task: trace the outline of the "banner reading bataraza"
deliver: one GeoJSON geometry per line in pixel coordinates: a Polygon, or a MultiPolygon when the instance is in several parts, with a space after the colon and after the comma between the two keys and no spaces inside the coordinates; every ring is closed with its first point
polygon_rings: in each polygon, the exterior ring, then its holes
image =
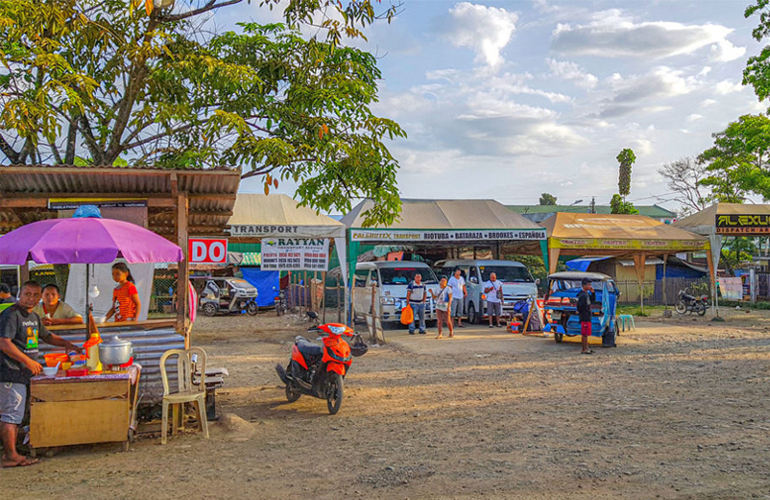
{"type": "Polygon", "coordinates": [[[293,271],[297,270],[328,271],[329,239],[278,238],[274,239],[262,239],[261,254],[261,270],[278,270],[293,271]]]}

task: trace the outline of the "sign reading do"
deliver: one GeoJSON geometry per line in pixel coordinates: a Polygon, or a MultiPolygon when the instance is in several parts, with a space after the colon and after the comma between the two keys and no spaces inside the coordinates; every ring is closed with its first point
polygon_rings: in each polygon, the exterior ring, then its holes
{"type": "Polygon", "coordinates": [[[228,243],[227,239],[216,239],[190,238],[188,241],[188,257],[190,263],[204,263],[225,264],[227,261],[228,243]]]}

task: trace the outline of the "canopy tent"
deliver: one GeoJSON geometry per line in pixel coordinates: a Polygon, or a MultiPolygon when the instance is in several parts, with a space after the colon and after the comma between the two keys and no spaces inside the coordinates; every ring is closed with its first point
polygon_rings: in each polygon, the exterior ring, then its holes
{"type": "Polygon", "coordinates": [[[494,200],[402,200],[400,217],[392,225],[369,228],[364,227],[365,213],[375,207],[372,199],[364,199],[340,221],[348,228],[348,250],[350,273],[354,273],[361,243],[382,244],[406,244],[417,247],[456,246],[484,243],[495,246],[499,254],[499,245],[525,244],[527,253],[542,253],[546,266],[548,257],[545,230],[494,200]]]}
{"type": "Polygon", "coordinates": [[[716,297],[716,271],[718,267],[723,241],[723,236],[770,236],[770,204],[752,204],[716,203],[692,215],[674,223],[675,227],[708,237],[710,244],[711,252],[708,253],[712,288],[712,295],[716,297]]]}
{"type": "Polygon", "coordinates": [[[640,287],[643,285],[646,256],[665,256],[671,253],[700,251],[708,248],[709,244],[706,238],[647,217],[638,215],[607,214],[558,213],[541,224],[547,229],[550,267],[550,273],[555,273],[558,260],[561,255],[600,256],[628,256],[633,258],[640,287]]]}
{"type": "Polygon", "coordinates": [[[345,273],[346,268],[345,225],[308,207],[301,206],[292,198],[283,194],[252,194],[238,193],[232,215],[228,222],[231,241],[257,241],[263,238],[277,238],[320,239],[333,238],[343,270],[343,281],[347,280],[345,273]]]}

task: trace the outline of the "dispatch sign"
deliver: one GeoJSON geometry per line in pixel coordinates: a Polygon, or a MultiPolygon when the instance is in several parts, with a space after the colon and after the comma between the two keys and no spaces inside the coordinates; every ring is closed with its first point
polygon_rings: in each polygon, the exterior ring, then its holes
{"type": "Polygon", "coordinates": [[[770,216],[766,215],[752,215],[731,214],[727,215],[716,215],[716,234],[770,234],[770,216]]]}

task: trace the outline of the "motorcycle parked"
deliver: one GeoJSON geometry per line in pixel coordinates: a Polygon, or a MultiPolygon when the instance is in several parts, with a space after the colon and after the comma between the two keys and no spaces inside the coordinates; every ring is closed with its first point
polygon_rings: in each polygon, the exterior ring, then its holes
{"type": "Polygon", "coordinates": [[[706,311],[708,303],[707,302],[708,298],[705,294],[697,297],[686,293],[685,290],[680,290],[678,294],[678,300],[674,307],[676,312],[682,315],[689,312],[691,314],[694,312],[700,316],[704,315],[706,311]]]}
{"type": "Polygon", "coordinates": [[[292,349],[290,361],[286,368],[279,364],[275,368],[285,387],[287,401],[294,402],[303,394],[326,400],[329,413],[333,415],[339,411],[343,397],[343,380],[352,363],[352,356],[361,356],[367,352],[368,347],[357,333],[345,325],[332,323],[310,328],[308,332],[319,332],[323,340],[323,347],[300,336],[296,337],[292,349]],[[352,347],[342,336],[354,338],[352,347]]]}

